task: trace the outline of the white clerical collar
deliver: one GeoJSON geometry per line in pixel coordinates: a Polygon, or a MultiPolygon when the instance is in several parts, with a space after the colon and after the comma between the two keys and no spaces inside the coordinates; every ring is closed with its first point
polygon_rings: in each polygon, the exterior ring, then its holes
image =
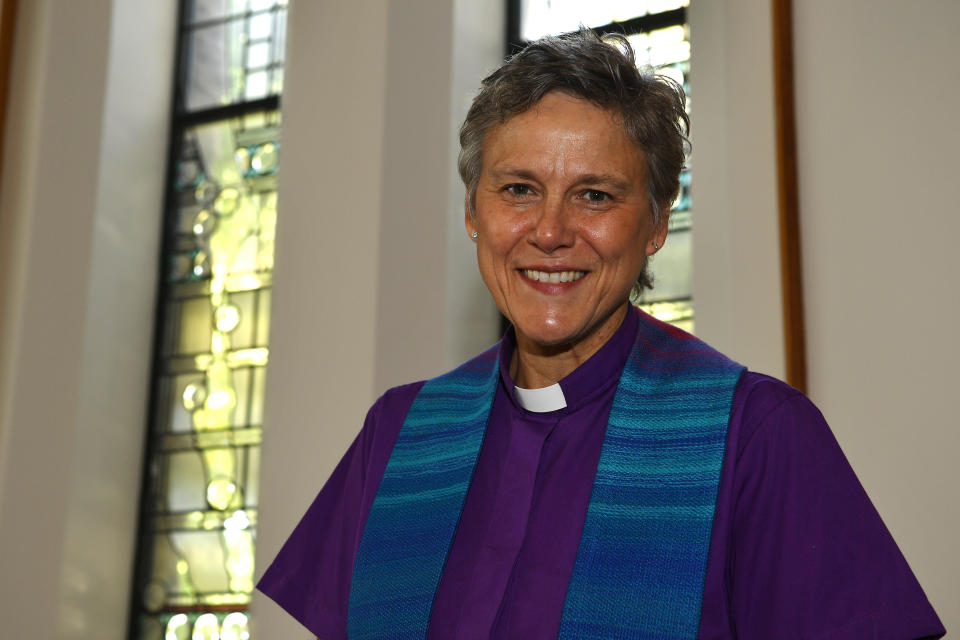
{"type": "Polygon", "coordinates": [[[547,387],[534,389],[525,389],[515,386],[515,397],[520,406],[529,411],[539,413],[544,413],[554,411],[565,408],[567,404],[559,382],[547,387]]]}

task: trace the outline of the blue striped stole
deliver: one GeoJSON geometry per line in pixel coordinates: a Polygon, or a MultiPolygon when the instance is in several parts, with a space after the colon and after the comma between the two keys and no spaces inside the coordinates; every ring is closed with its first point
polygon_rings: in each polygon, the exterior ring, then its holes
{"type": "MultiPolygon", "coordinates": [[[[708,550],[733,392],[744,369],[698,340],[639,311],[639,332],[615,393],[581,539],[562,614],[559,637],[599,639],[694,639],[698,630],[708,550]]],[[[402,426],[365,525],[355,565],[348,610],[349,638],[425,638],[434,598],[478,456],[498,380],[498,346],[453,371],[427,382],[414,400],[402,426]]]]}
{"type": "Polygon", "coordinates": [[[352,579],[348,608],[348,637],[352,639],[424,639],[434,597],[473,473],[498,382],[498,362],[499,346],[495,346],[451,372],[428,381],[419,392],[407,413],[383,475],[362,535],[352,579]]]}

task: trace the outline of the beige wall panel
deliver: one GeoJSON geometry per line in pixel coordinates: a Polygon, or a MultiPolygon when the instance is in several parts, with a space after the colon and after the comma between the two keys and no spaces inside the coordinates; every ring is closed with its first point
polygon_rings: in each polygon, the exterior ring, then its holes
{"type": "MultiPolygon", "coordinates": [[[[374,0],[319,2],[306,1],[291,2],[283,109],[283,133],[270,342],[261,466],[260,511],[257,545],[257,575],[261,574],[356,434],[374,394],[377,298],[380,263],[380,208],[383,196],[383,153],[386,74],[387,13],[384,2],[374,0]]],[[[280,609],[257,594],[251,608],[254,637],[305,638],[310,635],[280,609]]]]}
{"type": "Polygon", "coordinates": [[[782,378],[785,370],[782,320],[775,155],[771,40],[757,35],[770,33],[770,4],[764,0],[732,0],[721,2],[697,0],[690,6],[692,151],[691,162],[694,259],[693,288],[696,333],[699,337],[751,369],[782,378]]]}
{"type": "Polygon", "coordinates": [[[955,29],[960,22],[960,3],[928,0],[910,4],[856,0],[794,2],[799,163],[811,396],[822,409],[862,481],[949,630],[960,628],[960,555],[956,537],[960,524],[955,455],[960,449],[960,424],[954,400],[958,383],[960,296],[955,280],[960,268],[958,251],[960,184],[956,179],[960,129],[954,123],[960,110],[960,90],[955,29]]]}
{"type": "Polygon", "coordinates": [[[4,256],[3,341],[0,356],[0,612],[4,637],[121,639],[126,636],[147,400],[160,221],[169,113],[175,12],[172,6],[147,0],[85,3],[21,2],[8,137],[4,154],[2,229],[16,249],[4,256]]]}

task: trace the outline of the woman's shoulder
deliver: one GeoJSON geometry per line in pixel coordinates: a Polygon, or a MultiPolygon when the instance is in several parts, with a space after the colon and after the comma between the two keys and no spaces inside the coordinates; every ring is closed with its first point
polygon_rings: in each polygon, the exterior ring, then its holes
{"type": "Polygon", "coordinates": [[[724,504],[722,521],[728,529],[720,536],[728,546],[723,557],[727,608],[742,638],[781,637],[865,637],[874,629],[887,629],[892,637],[936,637],[944,631],[914,576],[849,464],[821,412],[803,393],[770,376],[749,372],[743,375],[736,390],[728,440],[727,482],[717,505],[724,504]]]}
{"type": "Polygon", "coordinates": [[[391,450],[407,413],[415,398],[426,382],[422,380],[388,389],[375,401],[368,411],[358,438],[358,444],[365,455],[381,458],[391,450]]]}
{"type": "Polygon", "coordinates": [[[422,380],[397,386],[390,388],[381,395],[370,409],[371,412],[384,412],[392,413],[399,409],[405,414],[416,397],[425,384],[455,377],[460,378],[467,376],[475,377],[478,373],[483,377],[489,375],[491,366],[493,366],[499,354],[500,341],[487,349],[450,370],[439,374],[428,380],[422,380]]]}
{"type": "Polygon", "coordinates": [[[416,396],[427,381],[425,380],[418,381],[397,386],[388,389],[377,399],[369,411],[390,412],[401,410],[405,413],[416,396]]]}
{"type": "Polygon", "coordinates": [[[737,430],[737,441],[743,446],[750,442],[759,431],[772,429],[826,427],[825,421],[820,411],[805,394],[779,379],[768,375],[747,370],[741,377],[735,391],[731,411],[731,426],[737,430]]]}
{"type": "Polygon", "coordinates": [[[769,375],[748,370],[741,376],[735,392],[735,403],[739,400],[744,406],[754,412],[761,412],[772,409],[786,401],[794,400],[799,397],[809,401],[803,393],[783,381],[769,375]]]}

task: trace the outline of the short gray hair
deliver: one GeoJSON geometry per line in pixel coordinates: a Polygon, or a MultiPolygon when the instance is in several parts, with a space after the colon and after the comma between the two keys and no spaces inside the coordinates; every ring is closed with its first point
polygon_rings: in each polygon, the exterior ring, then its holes
{"type": "MultiPolygon", "coordinates": [[[[688,146],[689,118],[686,112],[684,91],[678,83],[647,68],[642,70],[637,68],[633,49],[625,37],[619,34],[602,37],[589,28],[565,35],[545,37],[531,43],[484,79],[460,129],[459,172],[467,190],[467,205],[472,216],[476,214],[476,193],[482,167],[482,150],[485,137],[492,128],[533,107],[548,93],[556,91],[587,100],[619,116],[627,134],[642,151],[647,163],[648,191],[655,226],[660,224],[664,209],[668,210],[680,192],[680,177],[688,146]]],[[[650,287],[652,283],[645,269],[637,283],[640,288],[650,287]]]]}

